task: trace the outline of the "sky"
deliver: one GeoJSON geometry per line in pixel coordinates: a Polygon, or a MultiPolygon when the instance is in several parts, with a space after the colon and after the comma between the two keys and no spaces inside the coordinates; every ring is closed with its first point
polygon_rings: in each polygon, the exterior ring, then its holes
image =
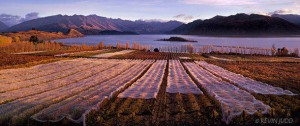
{"type": "Polygon", "coordinates": [[[266,15],[275,13],[288,14],[300,14],[300,0],[0,0],[0,19],[2,15],[7,16],[16,16],[21,20],[26,20],[34,18],[60,14],[67,15],[72,15],[76,14],[81,15],[89,15],[94,14],[105,17],[126,19],[131,20],[137,20],[141,19],[146,20],[162,20],[160,21],[177,20],[187,23],[197,19],[207,19],[215,16],[216,15],[221,15],[226,16],[238,13],[245,13],[249,14],[251,13],[264,14],[266,15]]]}

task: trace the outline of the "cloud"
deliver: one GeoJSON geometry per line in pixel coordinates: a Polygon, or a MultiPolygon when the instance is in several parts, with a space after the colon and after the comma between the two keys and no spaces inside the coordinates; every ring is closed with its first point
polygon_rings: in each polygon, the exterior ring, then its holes
{"type": "Polygon", "coordinates": [[[26,17],[17,16],[17,15],[1,14],[0,17],[0,21],[4,23],[9,26],[11,26],[21,23],[25,21],[27,21],[38,18],[39,13],[35,12],[31,12],[33,13],[29,13],[24,16],[26,17]]]}
{"type": "Polygon", "coordinates": [[[26,21],[34,19],[39,18],[39,13],[35,12],[31,12],[33,13],[29,13],[25,15],[24,21],[26,21]]]}
{"type": "Polygon", "coordinates": [[[193,4],[208,5],[218,5],[222,6],[231,5],[251,5],[256,4],[258,3],[253,0],[183,0],[182,2],[185,4],[193,4]]]}
{"type": "Polygon", "coordinates": [[[268,15],[279,14],[297,14],[298,12],[298,11],[287,9],[281,9],[283,10],[278,10],[271,12],[268,13],[268,15]]]}
{"type": "Polygon", "coordinates": [[[180,2],[184,4],[201,5],[219,6],[262,6],[267,7],[266,5],[272,6],[277,5],[281,6],[288,5],[299,5],[300,3],[300,1],[298,0],[181,0],[180,2]]]}
{"type": "Polygon", "coordinates": [[[184,20],[191,20],[195,17],[191,16],[188,16],[184,17],[184,20]]]}
{"type": "Polygon", "coordinates": [[[282,10],[277,10],[270,12],[264,12],[262,11],[251,13],[248,14],[258,14],[268,16],[270,16],[274,14],[299,14],[299,11],[295,10],[285,9],[280,9],[282,10]]]}
{"type": "Polygon", "coordinates": [[[161,23],[165,22],[168,22],[169,20],[155,19],[140,19],[135,21],[139,21],[152,22],[163,22],[161,23]]]}
{"type": "Polygon", "coordinates": [[[21,22],[19,21],[22,19],[20,16],[5,14],[1,14],[0,17],[0,21],[4,23],[9,26],[12,26],[21,22]]]}
{"type": "Polygon", "coordinates": [[[185,20],[186,21],[191,20],[195,17],[183,14],[179,14],[177,15],[176,15],[172,18],[175,18],[179,20],[185,20]]]}
{"type": "Polygon", "coordinates": [[[173,17],[176,18],[182,18],[186,16],[184,14],[180,14],[173,17]]]}

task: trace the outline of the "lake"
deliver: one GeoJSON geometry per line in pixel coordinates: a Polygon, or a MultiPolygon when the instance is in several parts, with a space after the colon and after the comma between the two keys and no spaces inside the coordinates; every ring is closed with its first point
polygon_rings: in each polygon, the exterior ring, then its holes
{"type": "Polygon", "coordinates": [[[103,42],[107,45],[113,45],[115,46],[117,42],[124,44],[129,41],[131,45],[134,42],[138,42],[143,45],[148,45],[154,47],[154,48],[164,46],[172,46],[181,45],[192,44],[196,46],[210,45],[227,46],[239,46],[269,48],[271,48],[274,43],[277,49],[278,48],[286,47],[289,49],[299,48],[300,50],[300,37],[267,37],[263,38],[259,37],[208,37],[188,35],[91,35],[93,36],[88,36],[80,38],[76,38],[60,39],[54,41],[60,42],[64,42],[65,44],[72,45],[86,44],[89,45],[95,45],[102,41],[103,42]],[[157,41],[155,40],[172,37],[170,36],[177,36],[189,39],[198,41],[197,43],[189,42],[175,42],[157,41]]]}

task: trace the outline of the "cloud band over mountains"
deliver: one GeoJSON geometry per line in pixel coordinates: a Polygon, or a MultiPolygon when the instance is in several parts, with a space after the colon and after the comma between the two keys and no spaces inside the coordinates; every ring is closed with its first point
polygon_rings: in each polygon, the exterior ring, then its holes
{"type": "Polygon", "coordinates": [[[39,13],[35,12],[31,12],[33,13],[29,13],[24,16],[26,17],[22,17],[17,15],[4,14],[0,14],[0,21],[4,23],[8,26],[12,26],[20,23],[34,19],[39,18],[39,13]]]}
{"type": "Polygon", "coordinates": [[[193,19],[194,19],[194,17],[189,15],[181,14],[177,15],[176,15],[172,18],[175,18],[177,20],[190,21],[193,19]]]}

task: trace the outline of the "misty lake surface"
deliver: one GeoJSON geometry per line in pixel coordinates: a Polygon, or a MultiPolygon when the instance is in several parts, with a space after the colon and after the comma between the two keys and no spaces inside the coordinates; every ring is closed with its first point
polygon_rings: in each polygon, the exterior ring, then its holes
{"type": "Polygon", "coordinates": [[[69,45],[79,45],[84,44],[91,45],[95,45],[102,41],[106,45],[111,45],[115,46],[119,42],[123,44],[130,42],[131,46],[133,42],[137,42],[143,45],[148,45],[154,48],[165,46],[174,46],[192,44],[195,46],[213,45],[222,46],[235,46],[250,47],[271,48],[274,43],[276,48],[287,47],[289,49],[300,48],[300,37],[264,37],[266,38],[260,37],[206,37],[202,36],[184,35],[90,35],[92,36],[86,36],[81,38],[77,38],[59,39],[54,41],[59,42],[63,42],[69,45]],[[171,37],[176,36],[198,41],[197,43],[191,42],[175,42],[159,41],[155,40],[162,39],[171,37]]]}

